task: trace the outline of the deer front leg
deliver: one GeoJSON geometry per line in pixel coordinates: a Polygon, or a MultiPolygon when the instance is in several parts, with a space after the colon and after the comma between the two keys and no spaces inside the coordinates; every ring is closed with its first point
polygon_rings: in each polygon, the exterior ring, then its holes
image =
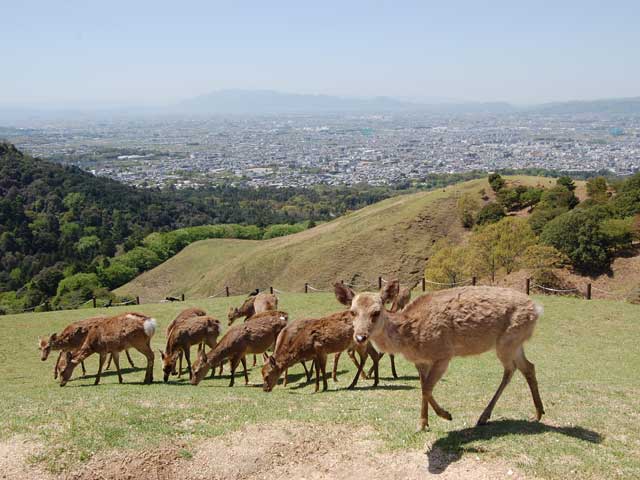
{"type": "Polygon", "coordinates": [[[125,352],[128,362],[132,368],[135,368],[134,362],[133,361],[127,348],[125,351],[125,352]]]}
{"type": "Polygon", "coordinates": [[[117,372],[119,383],[121,384],[123,383],[123,379],[121,373],[119,363],[119,352],[112,352],[111,357],[112,355],[113,362],[115,366],[117,372]]]}
{"type": "Polygon", "coordinates": [[[101,352],[99,355],[99,366],[94,385],[98,385],[100,381],[102,370],[103,370],[103,366],[107,356],[107,354],[101,352]]]}
{"type": "Polygon", "coordinates": [[[105,368],[105,370],[109,370],[111,366],[112,359],[112,355],[109,355],[109,358],[107,364],[105,368]]]}
{"type": "Polygon", "coordinates": [[[59,365],[61,358],[63,354],[63,350],[62,352],[61,350],[54,365],[54,379],[57,379],[58,375],[59,365]]]}
{"type": "Polygon", "coordinates": [[[428,426],[427,409],[425,402],[431,405],[438,416],[448,420],[452,420],[451,414],[438,405],[432,393],[433,389],[438,381],[440,380],[448,367],[449,359],[437,360],[427,371],[424,367],[419,367],[422,390],[422,397],[424,415],[422,415],[421,424],[423,424],[423,428],[428,426]]]}
{"type": "MultiPolygon", "coordinates": [[[[183,349],[184,355],[187,365],[189,376],[190,381],[192,377],[192,371],[190,359],[190,347],[188,346],[183,349]]],[[[215,368],[212,368],[212,372],[215,372],[215,368]]]]}
{"type": "Polygon", "coordinates": [[[231,378],[230,382],[229,387],[233,387],[234,386],[235,376],[235,371],[243,356],[237,357],[238,356],[234,357],[230,360],[231,378]]]}
{"type": "Polygon", "coordinates": [[[85,366],[84,361],[82,361],[80,362],[81,366],[82,372],[83,377],[86,376],[86,370],[85,366]]]}
{"type": "Polygon", "coordinates": [[[316,394],[319,390],[320,373],[320,361],[318,356],[314,360],[316,377],[315,380],[315,392],[316,394]]]}
{"type": "Polygon", "coordinates": [[[363,368],[364,368],[365,360],[361,353],[360,358],[361,360],[359,364],[355,358],[355,354],[352,358],[351,354],[350,357],[357,367],[357,371],[351,383],[346,389],[350,390],[354,389],[357,384],[358,380],[361,375],[363,368]]]}

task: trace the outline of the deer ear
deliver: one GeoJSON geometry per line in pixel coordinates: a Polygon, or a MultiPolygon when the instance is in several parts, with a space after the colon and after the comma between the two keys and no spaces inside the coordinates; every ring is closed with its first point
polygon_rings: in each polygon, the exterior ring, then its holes
{"type": "Polygon", "coordinates": [[[334,285],[334,292],[337,299],[340,303],[347,306],[351,306],[352,301],[355,294],[352,289],[340,282],[336,282],[334,285]]]}
{"type": "Polygon", "coordinates": [[[391,300],[398,295],[399,287],[399,279],[395,279],[390,281],[381,289],[380,294],[383,304],[391,300]]]}
{"type": "Polygon", "coordinates": [[[272,355],[268,357],[268,361],[271,366],[275,367],[276,365],[275,359],[273,355],[272,355]]]}

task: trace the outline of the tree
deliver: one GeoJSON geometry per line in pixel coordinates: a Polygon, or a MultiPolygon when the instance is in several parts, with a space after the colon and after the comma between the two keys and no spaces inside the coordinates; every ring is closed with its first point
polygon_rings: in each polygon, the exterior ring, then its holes
{"type": "Polygon", "coordinates": [[[480,209],[476,217],[476,223],[479,225],[484,225],[494,223],[500,220],[506,216],[504,209],[500,204],[494,202],[490,202],[480,209]]]}
{"type": "Polygon", "coordinates": [[[596,208],[590,209],[579,209],[564,213],[550,221],[544,228],[539,239],[544,244],[552,246],[566,255],[577,270],[583,273],[600,273],[608,267],[611,259],[610,240],[601,228],[601,223],[604,219],[601,212],[596,208]]]}
{"type": "Polygon", "coordinates": [[[527,248],[535,243],[535,236],[528,223],[525,219],[517,217],[507,217],[496,223],[488,225],[476,231],[470,240],[471,251],[469,259],[473,273],[478,274],[490,274],[493,282],[498,268],[504,268],[507,274],[511,273],[517,268],[519,258],[527,248]]]}
{"type": "Polygon", "coordinates": [[[489,184],[494,192],[496,193],[500,191],[501,189],[505,187],[506,183],[504,179],[497,173],[493,173],[488,176],[488,180],[489,184]]]}
{"type": "Polygon", "coordinates": [[[586,186],[588,197],[595,202],[602,203],[606,202],[608,199],[607,188],[608,190],[607,182],[605,178],[600,176],[587,180],[586,186]]]}
{"type": "Polygon", "coordinates": [[[459,198],[457,202],[457,209],[458,215],[462,224],[464,228],[472,228],[475,222],[475,217],[477,213],[480,208],[479,203],[473,195],[466,193],[459,198]]]}
{"type": "Polygon", "coordinates": [[[576,186],[572,178],[568,176],[562,176],[557,179],[556,184],[564,187],[571,192],[575,191],[576,187],[576,186]]]}
{"type": "Polygon", "coordinates": [[[428,259],[425,271],[425,278],[432,281],[447,284],[455,284],[462,281],[465,277],[466,272],[465,267],[465,260],[466,254],[463,246],[452,245],[444,239],[435,244],[433,248],[434,254],[428,259]]]}

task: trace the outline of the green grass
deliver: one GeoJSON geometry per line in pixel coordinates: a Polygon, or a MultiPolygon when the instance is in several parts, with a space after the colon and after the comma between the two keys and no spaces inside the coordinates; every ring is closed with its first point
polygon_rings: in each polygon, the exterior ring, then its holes
{"type": "MultiPolygon", "coordinates": [[[[0,386],[3,413],[0,417],[0,441],[17,435],[31,437],[45,445],[44,453],[36,459],[52,470],[67,470],[97,453],[112,449],[151,448],[166,441],[189,445],[202,439],[235,430],[246,424],[286,419],[322,423],[326,422],[373,426],[390,449],[439,447],[457,456],[469,454],[488,460],[498,459],[540,478],[640,478],[640,395],[638,343],[640,332],[637,307],[623,303],[540,297],[546,309],[534,336],[526,348],[528,356],[535,364],[546,413],[542,423],[528,422],[534,408],[525,381],[517,374],[495,409],[493,423],[481,428],[472,427],[501,380],[501,368],[493,353],[454,361],[434,392],[440,404],[453,414],[452,423],[430,415],[431,431],[414,433],[419,413],[420,390],[414,366],[398,358],[399,380],[390,379],[388,359],[382,361],[382,386],[372,390],[370,381],[361,382],[355,391],[344,391],[355,371],[345,355],[340,367],[340,381],[325,393],[313,394],[313,387],[296,382],[267,394],[258,385],[261,381],[259,367],[251,371],[252,386],[245,387],[239,376],[235,387],[227,388],[229,377],[206,380],[196,388],[184,381],[161,384],[160,360],[156,360],[154,385],[142,385],[144,370],[127,371],[124,385],[119,385],[112,371],[103,377],[101,386],[92,386],[97,361],[92,357],[87,363],[89,378],[77,377],[62,389],[52,378],[53,357],[44,363],[39,360],[36,337],[56,331],[74,320],[100,312],[93,309],[0,317],[0,357],[4,366],[0,386]]],[[[164,328],[181,308],[199,305],[223,320],[229,305],[239,303],[239,297],[170,304],[143,305],[133,309],[157,317],[162,328],[152,342],[155,349],[164,347],[164,328]]],[[[330,294],[282,294],[281,305],[294,318],[333,312],[340,308],[330,294]]],[[[132,352],[138,367],[144,367],[142,355],[132,352]]],[[[179,455],[188,458],[192,451],[186,447],[179,455]]],[[[302,369],[296,368],[291,372],[299,377],[302,369]]],[[[121,306],[107,313],[123,311],[121,306]]]]}

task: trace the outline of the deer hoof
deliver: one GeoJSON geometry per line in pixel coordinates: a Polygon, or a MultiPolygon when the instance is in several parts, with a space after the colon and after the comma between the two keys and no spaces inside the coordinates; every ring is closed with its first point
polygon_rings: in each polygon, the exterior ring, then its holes
{"type": "Polygon", "coordinates": [[[428,419],[420,419],[420,421],[415,432],[418,433],[429,430],[428,419]]]}

